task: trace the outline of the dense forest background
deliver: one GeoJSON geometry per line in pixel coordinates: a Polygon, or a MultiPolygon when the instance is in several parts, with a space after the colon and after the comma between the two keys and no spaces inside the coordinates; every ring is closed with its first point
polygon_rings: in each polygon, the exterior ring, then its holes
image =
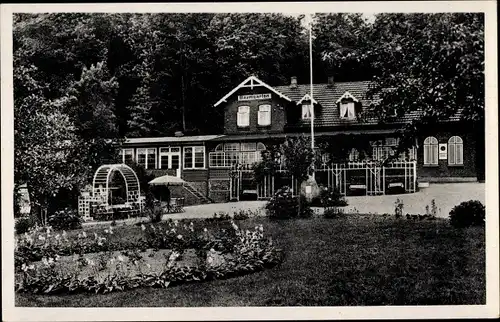
{"type": "MultiPolygon", "coordinates": [[[[222,109],[212,104],[251,74],[272,85],[288,84],[291,76],[297,76],[300,84],[309,82],[309,39],[302,18],[278,14],[133,14],[55,13],[51,14],[15,14],[13,28],[14,54],[15,184],[27,183],[33,200],[45,200],[60,190],[79,186],[89,178],[89,174],[113,151],[109,140],[118,141],[126,137],[151,136],[169,136],[180,130],[187,135],[222,133],[222,109]]],[[[484,18],[482,14],[378,14],[370,23],[360,14],[314,14],[313,25],[313,52],[314,82],[326,82],[328,76],[333,75],[337,81],[374,80],[373,93],[379,93],[382,99],[377,109],[382,122],[385,115],[419,108],[425,111],[422,122],[432,122],[463,109],[465,118],[480,124],[484,118],[484,18]]]]}

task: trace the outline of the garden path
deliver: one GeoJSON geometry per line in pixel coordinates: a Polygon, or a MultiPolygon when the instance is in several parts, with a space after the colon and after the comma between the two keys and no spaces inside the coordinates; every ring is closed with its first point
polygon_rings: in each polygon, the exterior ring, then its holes
{"type": "MultiPolygon", "coordinates": [[[[437,214],[438,217],[447,218],[450,211],[453,207],[463,201],[472,199],[481,201],[485,205],[485,183],[443,183],[441,184],[432,184],[426,188],[422,188],[419,192],[411,194],[390,195],[376,196],[355,196],[347,197],[348,205],[345,209],[346,212],[352,212],[382,214],[386,213],[390,214],[394,214],[394,204],[397,199],[403,200],[404,206],[403,213],[419,214],[424,214],[426,205],[430,207],[432,199],[435,199],[437,208],[441,210],[437,214]]],[[[236,211],[241,210],[250,210],[255,211],[260,210],[263,215],[263,208],[265,205],[266,201],[240,201],[242,202],[218,203],[191,206],[187,206],[184,213],[172,214],[164,215],[163,219],[206,218],[211,218],[217,212],[225,212],[231,215],[236,211]]],[[[145,219],[128,219],[119,223],[129,224],[145,219]]],[[[94,225],[98,223],[86,223],[83,225],[94,225]]],[[[98,224],[110,224],[110,222],[101,222],[98,224]]]]}

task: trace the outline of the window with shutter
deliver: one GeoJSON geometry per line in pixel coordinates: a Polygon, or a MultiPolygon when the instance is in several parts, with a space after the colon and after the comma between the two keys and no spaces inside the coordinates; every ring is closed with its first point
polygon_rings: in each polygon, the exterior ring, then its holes
{"type": "Polygon", "coordinates": [[[424,165],[437,165],[438,163],[438,140],[434,137],[427,137],[424,141],[424,165]]]}
{"type": "Polygon", "coordinates": [[[463,165],[463,141],[461,137],[457,136],[452,136],[448,141],[448,164],[451,165],[463,165]]]}

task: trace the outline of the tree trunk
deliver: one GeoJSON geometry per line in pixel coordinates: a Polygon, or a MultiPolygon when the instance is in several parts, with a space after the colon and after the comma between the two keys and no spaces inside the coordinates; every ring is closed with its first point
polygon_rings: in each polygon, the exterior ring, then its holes
{"type": "MultiPolygon", "coordinates": [[[[298,208],[298,212],[297,217],[299,217],[301,216],[302,204],[301,191],[301,187],[302,181],[297,180],[297,186],[298,208]]],[[[293,181],[292,184],[293,186],[293,181]]]]}

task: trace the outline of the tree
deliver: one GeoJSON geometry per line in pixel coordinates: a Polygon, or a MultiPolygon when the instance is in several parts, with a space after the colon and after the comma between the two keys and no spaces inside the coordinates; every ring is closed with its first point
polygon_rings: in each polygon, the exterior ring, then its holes
{"type": "MultiPolygon", "coordinates": [[[[57,101],[45,101],[33,94],[23,98],[15,98],[15,153],[14,162],[15,166],[14,173],[17,184],[26,183],[30,197],[31,211],[45,224],[47,220],[47,212],[51,199],[63,189],[69,189],[82,186],[87,176],[87,170],[80,160],[81,156],[87,154],[87,146],[77,138],[75,127],[66,115],[61,112],[57,101]]],[[[19,77],[15,77],[15,81],[21,81],[19,77]]],[[[22,72],[15,74],[22,76],[22,72]]]]}
{"type": "MultiPolygon", "coordinates": [[[[378,99],[374,106],[374,112],[383,123],[395,113],[400,116],[410,112],[420,112],[420,117],[404,129],[405,136],[414,136],[421,128],[447,119],[460,113],[462,120],[480,124],[484,122],[484,15],[475,13],[448,13],[444,14],[377,14],[370,37],[378,43],[367,53],[365,58],[371,60],[376,70],[374,85],[369,94],[378,99]]],[[[412,140],[401,140],[407,142],[412,140]]]]}
{"type": "Polygon", "coordinates": [[[367,21],[362,14],[356,13],[320,13],[314,15],[313,34],[313,47],[314,53],[318,56],[313,65],[316,66],[315,71],[321,78],[327,78],[324,76],[334,76],[336,80],[343,81],[354,81],[370,79],[373,75],[373,69],[370,61],[364,58],[364,53],[371,48],[372,42],[368,37],[371,25],[367,21]]]}
{"type": "MultiPolygon", "coordinates": [[[[297,180],[297,187],[301,187],[301,184],[312,175],[314,158],[315,154],[311,146],[311,140],[302,135],[295,138],[287,138],[281,146],[281,152],[285,160],[285,169],[292,177],[292,178],[297,180]]],[[[303,202],[301,194],[299,193],[298,203],[299,202],[298,213],[300,217],[303,202]]]]}

